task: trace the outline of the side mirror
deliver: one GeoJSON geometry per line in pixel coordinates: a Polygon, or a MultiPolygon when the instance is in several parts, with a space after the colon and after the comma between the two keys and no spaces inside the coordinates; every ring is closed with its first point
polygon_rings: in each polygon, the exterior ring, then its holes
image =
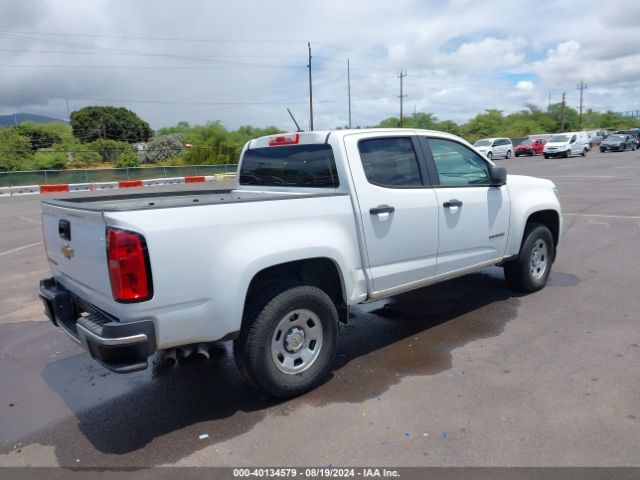
{"type": "Polygon", "coordinates": [[[505,185],[507,181],[507,172],[506,168],[502,167],[493,167],[491,170],[491,187],[499,187],[505,185]]]}

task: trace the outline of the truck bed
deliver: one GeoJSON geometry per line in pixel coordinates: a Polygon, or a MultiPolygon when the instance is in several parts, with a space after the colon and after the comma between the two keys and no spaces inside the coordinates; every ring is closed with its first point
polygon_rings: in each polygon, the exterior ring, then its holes
{"type": "Polygon", "coordinates": [[[115,212],[170,208],[177,208],[191,206],[238,203],[307,198],[323,196],[345,195],[325,192],[319,193],[293,194],[289,192],[256,192],[225,189],[217,190],[158,192],[148,192],[123,195],[102,195],[43,200],[41,204],[87,211],[102,212],[111,211],[115,212]]]}

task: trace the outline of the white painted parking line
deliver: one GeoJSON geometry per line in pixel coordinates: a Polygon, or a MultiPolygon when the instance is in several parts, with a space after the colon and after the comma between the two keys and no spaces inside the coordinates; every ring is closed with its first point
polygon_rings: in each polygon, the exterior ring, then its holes
{"type": "Polygon", "coordinates": [[[640,219],[640,216],[613,215],[601,214],[590,214],[570,213],[564,213],[561,215],[566,216],[577,216],[588,217],[609,218],[613,218],[630,219],[635,220],[640,219]]]}
{"type": "Polygon", "coordinates": [[[20,247],[10,250],[4,252],[0,252],[0,256],[2,256],[17,252],[25,249],[40,245],[42,244],[42,240],[38,242],[20,247]]]}
{"type": "Polygon", "coordinates": [[[33,219],[21,216],[18,217],[18,218],[25,221],[33,223],[39,225],[41,224],[41,222],[33,219]]]}

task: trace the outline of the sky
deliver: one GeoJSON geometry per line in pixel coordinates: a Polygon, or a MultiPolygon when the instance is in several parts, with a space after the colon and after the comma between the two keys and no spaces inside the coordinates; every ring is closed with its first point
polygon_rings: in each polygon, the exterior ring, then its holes
{"type": "Polygon", "coordinates": [[[347,61],[350,67],[352,126],[369,126],[400,113],[400,75],[403,71],[404,113],[430,112],[440,119],[463,123],[487,109],[500,109],[506,114],[524,109],[530,103],[545,109],[549,102],[560,102],[564,91],[568,106],[579,108],[581,80],[587,87],[583,92],[585,109],[623,111],[640,110],[640,0],[555,0],[320,0],[221,1],[187,0],[0,0],[0,114],[27,112],[68,119],[68,113],[88,105],[114,105],[132,109],[155,129],[186,121],[193,125],[218,120],[227,128],[273,125],[287,131],[295,128],[286,109],[290,108],[303,129],[309,128],[308,41],[312,51],[314,129],[327,129],[349,125],[347,61]]]}

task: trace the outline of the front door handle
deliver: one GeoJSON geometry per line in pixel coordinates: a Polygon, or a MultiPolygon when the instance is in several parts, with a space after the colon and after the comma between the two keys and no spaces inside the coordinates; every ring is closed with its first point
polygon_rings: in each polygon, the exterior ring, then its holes
{"type": "Polygon", "coordinates": [[[443,207],[448,208],[457,207],[461,207],[463,204],[463,202],[459,200],[455,199],[453,199],[443,203],[443,207]]]}
{"type": "Polygon", "coordinates": [[[380,205],[378,206],[370,209],[370,213],[371,215],[375,215],[384,213],[388,213],[388,214],[392,213],[396,210],[393,206],[385,205],[380,205]]]}

